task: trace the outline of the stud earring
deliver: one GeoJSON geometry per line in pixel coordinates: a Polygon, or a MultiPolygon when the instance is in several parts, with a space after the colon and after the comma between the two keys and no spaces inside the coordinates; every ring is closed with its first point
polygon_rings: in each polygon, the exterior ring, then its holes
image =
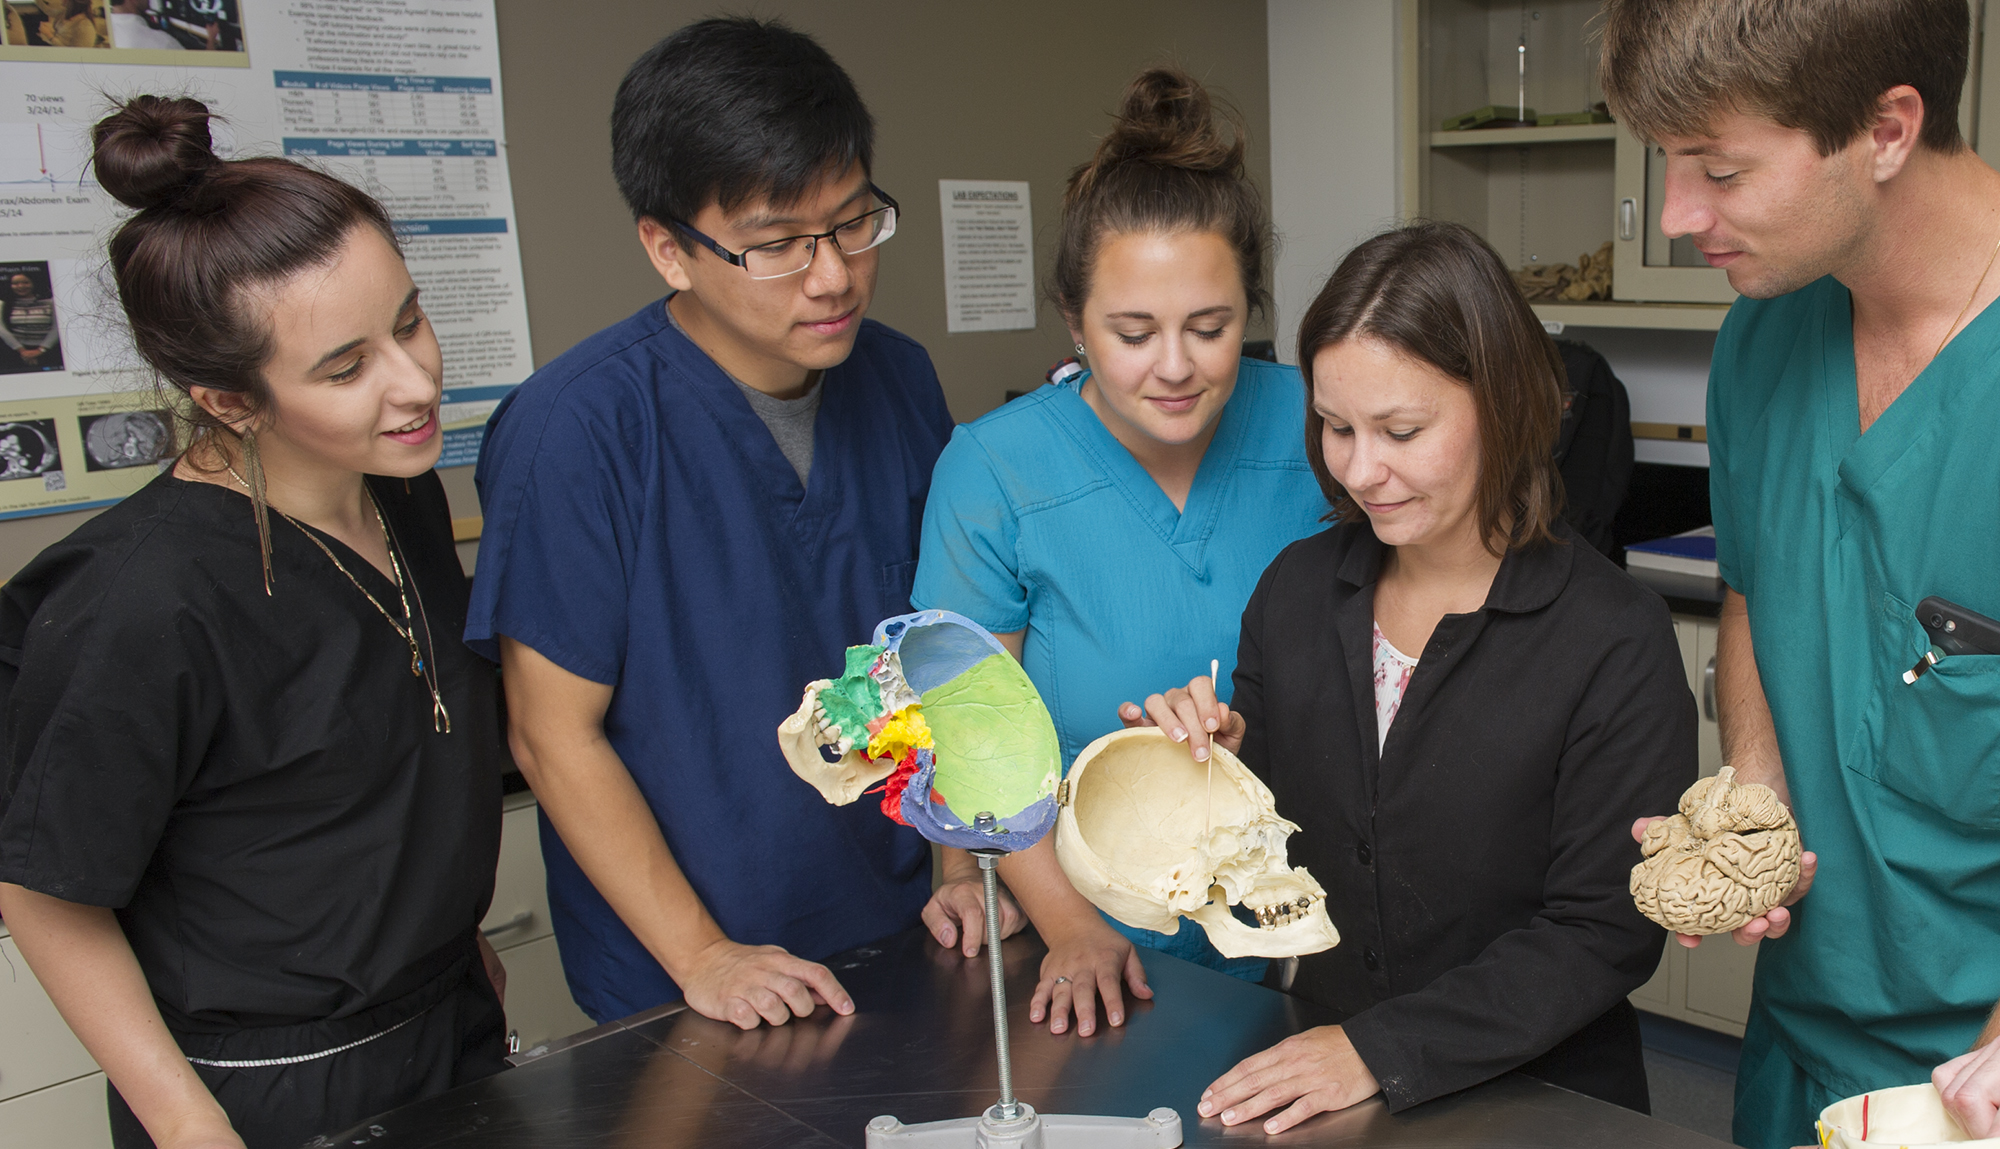
{"type": "Polygon", "coordinates": [[[1088,355],[1085,346],[1080,342],[1075,343],[1075,351],[1078,356],[1083,356],[1088,355]]]}

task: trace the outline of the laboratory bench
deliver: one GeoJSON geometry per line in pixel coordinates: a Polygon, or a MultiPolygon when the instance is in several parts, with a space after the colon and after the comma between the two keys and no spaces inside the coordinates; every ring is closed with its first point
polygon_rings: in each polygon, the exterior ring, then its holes
{"type": "MultiPolygon", "coordinates": [[[[719,1149],[863,1147],[869,1120],[887,1114],[909,1123],[974,1116],[998,1098],[986,959],[966,959],[915,929],[828,962],[858,1003],[855,1015],[837,1018],[824,1009],[782,1027],[741,1031],[673,1004],[589,1031],[517,1060],[506,1072],[363,1122],[327,1143],[383,1149],[471,1146],[494,1149],[619,1145],[719,1149]]],[[[1031,932],[1004,945],[1016,1093],[1041,1112],[1141,1116],[1162,1105],[1180,1112],[1186,1145],[1417,1146],[1647,1147],[1689,1149],[1723,1144],[1693,1132],[1516,1074],[1392,1115],[1378,1098],[1268,1138],[1254,1122],[1231,1130],[1194,1112],[1202,1088],[1239,1060],[1289,1035],[1333,1019],[1318,1006],[1160,954],[1143,954],[1155,1000],[1130,1005],[1127,1025],[1083,1038],[1029,1024],[1025,1015],[1044,949],[1031,932]]]]}

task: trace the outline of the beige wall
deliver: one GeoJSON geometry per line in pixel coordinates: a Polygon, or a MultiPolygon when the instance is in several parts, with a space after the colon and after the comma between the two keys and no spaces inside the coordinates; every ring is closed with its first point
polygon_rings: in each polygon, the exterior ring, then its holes
{"type": "MultiPolygon", "coordinates": [[[[588,334],[625,317],[665,291],[636,243],[633,225],[610,176],[608,119],[616,85],[632,61],[657,39],[686,22],[721,10],[782,17],[819,38],[852,75],[879,123],[875,177],[906,209],[897,237],[884,249],[873,315],[929,347],[955,417],[967,421],[1000,404],[1007,389],[1029,390],[1070,344],[1059,320],[1044,306],[1034,332],[946,334],[937,179],[1026,179],[1032,186],[1038,274],[1046,272],[1063,184],[1070,168],[1088,158],[1126,81],[1149,62],[1177,61],[1235,104],[1249,124],[1251,173],[1268,195],[1270,167],[1265,5],[1262,0],[1015,0],[1002,4],[941,0],[767,0],[748,6],[669,0],[600,0],[586,7],[497,0],[510,165],[536,364],[544,364],[588,334]]],[[[81,512],[0,523],[0,577],[6,577],[89,516],[81,512]]],[[[444,472],[456,515],[477,515],[469,467],[444,472]]],[[[1252,337],[1269,337],[1267,319],[1252,337]]]]}
{"type": "MultiPolygon", "coordinates": [[[[1003,4],[941,0],[764,0],[746,9],[757,16],[779,16],[818,38],[849,72],[879,122],[875,180],[906,209],[896,237],[883,251],[878,296],[870,314],[918,339],[930,349],[955,417],[967,421],[1000,404],[1007,389],[1029,389],[1070,344],[1058,318],[1045,307],[1033,332],[946,334],[938,182],[940,178],[1028,180],[1032,187],[1038,275],[1046,270],[1067,171],[1089,156],[1125,83],[1146,63],[1176,60],[1236,104],[1251,127],[1251,166],[1259,187],[1269,187],[1265,5],[1259,0],[1010,0],[1003,4]]],[[[637,246],[633,225],[609,175],[609,115],[616,86],[630,63],[657,39],[684,23],[719,10],[712,0],[599,0],[588,20],[556,16],[546,3],[498,0],[510,156],[536,360],[543,364],[582,338],[658,297],[665,289],[637,246]]]]}

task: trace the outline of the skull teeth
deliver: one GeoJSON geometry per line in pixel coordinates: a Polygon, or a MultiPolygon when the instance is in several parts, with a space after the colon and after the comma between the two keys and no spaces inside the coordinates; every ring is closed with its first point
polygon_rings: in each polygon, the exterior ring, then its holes
{"type": "Polygon", "coordinates": [[[1271,906],[1256,908],[1254,912],[1261,928],[1273,928],[1291,924],[1305,917],[1314,901],[1312,895],[1303,895],[1296,899],[1271,906]]]}

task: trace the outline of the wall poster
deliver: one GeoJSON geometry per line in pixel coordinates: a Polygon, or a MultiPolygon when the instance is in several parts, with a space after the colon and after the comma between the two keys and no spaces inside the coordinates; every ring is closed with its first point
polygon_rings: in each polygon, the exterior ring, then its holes
{"type": "Polygon", "coordinates": [[[216,112],[215,147],[225,157],[282,154],[317,166],[376,195],[394,220],[444,356],[443,467],[475,462],[487,415],[533,368],[502,114],[497,36],[492,0],[0,0],[7,21],[0,51],[0,519],[101,505],[128,495],[152,477],[170,440],[167,414],[123,327],[103,245],[127,211],[95,184],[89,169],[89,129],[116,101],[140,94],[195,96],[216,112]]]}

